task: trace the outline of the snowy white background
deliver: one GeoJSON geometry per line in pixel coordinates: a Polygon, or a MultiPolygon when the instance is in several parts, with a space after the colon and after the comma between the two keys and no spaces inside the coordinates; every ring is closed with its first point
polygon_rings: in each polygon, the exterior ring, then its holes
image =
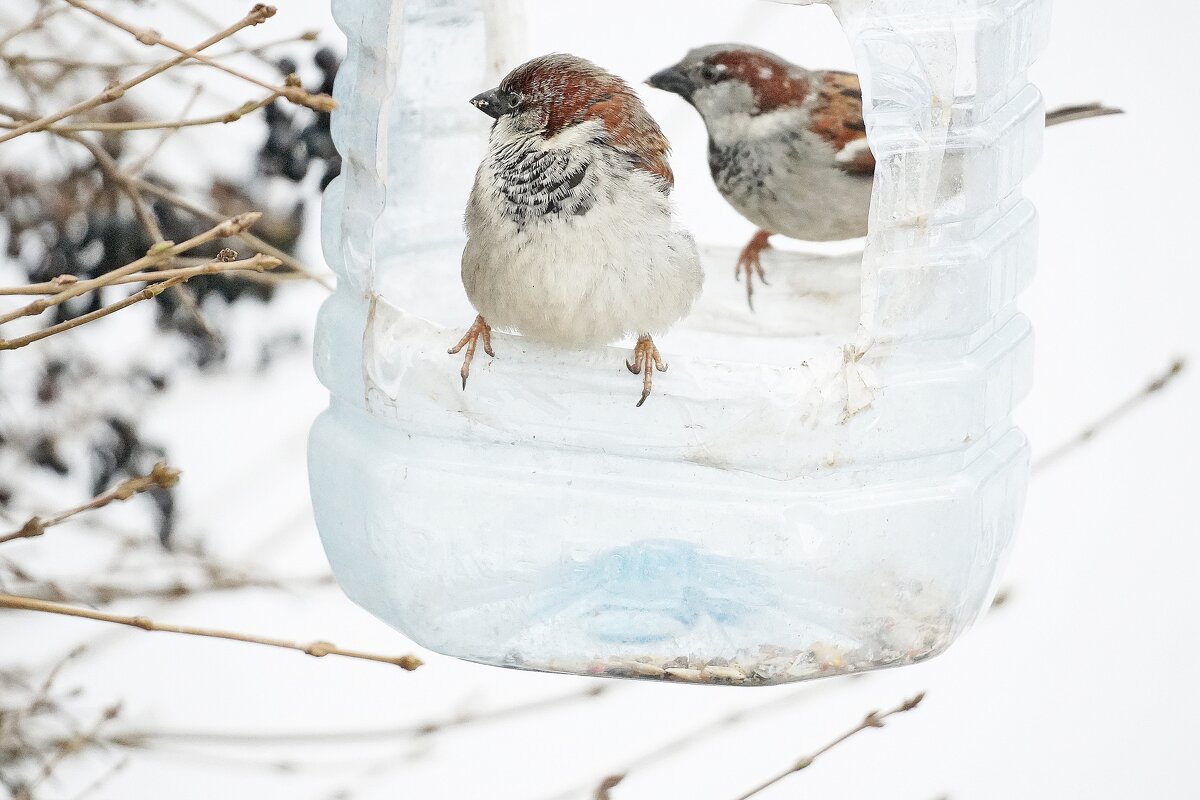
{"type": "MultiPolygon", "coordinates": [[[[669,752],[638,768],[612,793],[615,798],[683,797],[700,800],[733,797],[856,723],[865,712],[927,689],[922,708],[858,737],[762,796],[953,798],[1180,797],[1195,791],[1199,589],[1200,515],[1191,496],[1200,461],[1193,411],[1200,397],[1200,376],[1193,370],[1103,436],[1035,478],[1007,584],[1013,598],[943,656],[918,667],[798,687],[748,690],[621,683],[601,695],[516,720],[474,724],[421,738],[401,735],[313,745],[175,744],[140,755],[98,795],[105,798],[330,797],[588,798],[601,778],[670,742],[669,752]],[[713,724],[737,710],[752,712],[737,723],[713,724]]],[[[1200,6],[1180,0],[1143,4],[1096,0],[1057,7],[1051,43],[1032,74],[1051,106],[1098,99],[1126,108],[1128,115],[1056,129],[1047,135],[1043,163],[1026,188],[1042,214],[1041,264],[1036,283],[1022,300],[1038,334],[1036,388],[1018,415],[1037,452],[1045,452],[1131,393],[1179,355],[1200,363],[1197,260],[1185,239],[1196,219],[1194,139],[1200,120],[1194,86],[1200,6]]],[[[413,674],[378,665],[101,627],[94,623],[7,613],[0,617],[0,660],[47,664],[78,638],[97,638],[97,654],[63,674],[97,709],[121,698],[125,724],[166,729],[330,733],[400,727],[580,691],[581,679],[502,671],[426,654],[428,664],[413,674]]],[[[179,489],[185,534],[205,537],[219,553],[280,574],[310,575],[325,568],[308,506],[304,451],[307,428],[327,399],[299,352],[257,377],[236,370],[179,383],[146,411],[146,431],[169,443],[174,462],[187,473],[179,489]]],[[[118,603],[111,610],[301,639],[328,638],[345,647],[400,654],[411,645],[330,588],[296,595],[259,590],[165,605],[118,603]]],[[[623,61],[635,80],[678,58],[687,43],[746,39],[811,66],[850,67],[845,45],[826,8],[797,9],[750,2],[726,4],[737,10],[674,12],[647,3],[645,26],[667,26],[673,50],[638,50],[623,61]]],[[[646,91],[647,101],[676,145],[677,201],[692,225],[739,245],[751,229],[720,201],[707,178],[700,122],[677,99],[646,91]]],[[[333,43],[338,35],[321,0],[284,0],[264,39],[318,26],[333,43]]],[[[48,541],[15,543],[31,557],[86,572],[91,563],[84,536],[48,541]]],[[[603,38],[629,21],[578,25],[559,46],[600,60],[626,45],[603,38]]],[[[306,320],[323,296],[314,288],[294,288],[275,314],[306,320]]],[[[94,755],[62,774],[61,795],[73,796],[99,761],[94,755]]],[[[242,2],[211,0],[208,13],[229,20],[245,12],[242,2]]],[[[309,227],[305,255],[319,262],[314,225],[309,227]]],[[[562,13],[589,19],[582,4],[562,13]]]]}

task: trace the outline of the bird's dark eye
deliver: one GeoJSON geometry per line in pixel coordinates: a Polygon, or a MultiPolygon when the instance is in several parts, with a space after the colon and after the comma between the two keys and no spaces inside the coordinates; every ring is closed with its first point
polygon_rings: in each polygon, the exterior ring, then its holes
{"type": "Polygon", "coordinates": [[[512,92],[507,95],[504,101],[507,109],[511,111],[514,111],[518,109],[521,103],[521,97],[517,92],[512,92]]]}
{"type": "Polygon", "coordinates": [[[703,80],[710,83],[716,81],[720,75],[720,71],[715,65],[706,63],[701,66],[700,75],[703,80]]]}

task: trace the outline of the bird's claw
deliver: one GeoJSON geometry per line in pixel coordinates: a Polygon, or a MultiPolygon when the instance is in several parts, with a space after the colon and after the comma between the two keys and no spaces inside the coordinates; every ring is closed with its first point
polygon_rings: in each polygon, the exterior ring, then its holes
{"type": "Polygon", "coordinates": [[[753,311],[753,284],[755,274],[764,286],[769,286],[760,258],[762,252],[770,247],[769,242],[770,233],[760,230],[742,250],[735,266],[735,280],[740,281],[742,274],[746,275],[746,292],[749,308],[753,311]]]}
{"type": "Polygon", "coordinates": [[[466,346],[466,351],[460,373],[464,392],[470,372],[470,368],[479,340],[482,339],[484,351],[491,357],[496,357],[491,342],[491,329],[482,315],[478,315],[474,322],[456,345],[448,349],[448,354],[455,355],[466,346]]]}
{"type": "Polygon", "coordinates": [[[652,389],[652,377],[654,370],[665,373],[669,367],[663,361],[657,348],[654,344],[650,336],[646,335],[639,338],[634,350],[632,363],[626,359],[626,368],[635,375],[639,374],[643,375],[643,389],[636,407],[641,407],[649,396],[652,389]]]}

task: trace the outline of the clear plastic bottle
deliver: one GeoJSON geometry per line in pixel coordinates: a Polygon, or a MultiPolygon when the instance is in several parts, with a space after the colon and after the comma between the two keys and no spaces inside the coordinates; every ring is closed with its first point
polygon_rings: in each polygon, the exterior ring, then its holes
{"type": "MultiPolygon", "coordinates": [[[[538,670],[742,685],[770,684],[916,662],[942,652],[986,606],[1012,540],[1028,477],[1028,445],[1009,417],[1031,381],[1031,329],[1014,304],[1035,268],[1036,217],[1019,186],[1038,156],[1044,111],[1024,72],[1045,41],[1049,0],[843,0],[835,5],[862,71],[869,137],[879,165],[858,300],[848,324],[816,335],[791,320],[751,335],[704,304],[669,337],[671,369],[645,407],[634,409],[622,347],[568,354],[501,334],[494,362],[476,361],[469,392],[459,388],[458,362],[445,353],[473,316],[458,279],[462,210],[488,130],[464,99],[495,83],[523,35],[517,0],[332,0],[350,49],[338,81],[334,133],[345,167],[325,196],[325,255],[341,280],[317,321],[316,369],[333,398],[310,434],[311,488],[320,533],[338,581],[351,598],[428,649],[484,663],[538,670]]],[[[717,248],[705,256],[723,276],[734,251],[717,248]]]]}

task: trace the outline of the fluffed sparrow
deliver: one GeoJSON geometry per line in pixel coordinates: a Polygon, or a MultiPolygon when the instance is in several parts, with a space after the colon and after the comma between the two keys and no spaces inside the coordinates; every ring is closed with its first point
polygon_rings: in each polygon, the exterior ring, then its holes
{"type": "Polygon", "coordinates": [[[619,78],[576,56],[557,54],[535,58],[510,72],[496,88],[479,94],[470,102],[494,119],[488,152],[477,172],[464,219],[468,238],[462,258],[462,279],[469,299],[480,315],[450,353],[466,349],[461,371],[464,388],[479,339],[490,356],[492,328],[518,332],[531,340],[566,348],[599,347],[632,334],[638,337],[628,369],[644,378],[639,407],[651,393],[653,370],[667,370],[652,339],[686,315],[700,291],[703,279],[694,238],[675,223],[669,195],[673,186],[666,138],[631,88],[619,78]]]}
{"type": "MultiPolygon", "coordinates": [[[[766,283],[759,257],[774,233],[814,243],[865,237],[876,161],[867,143],[859,78],[851,72],[809,71],[765,50],[740,44],[719,44],[693,49],[678,63],[653,75],[647,82],[654,87],[679,95],[697,110],[706,124],[709,139],[708,162],[717,190],[741,215],[760,228],[736,261],[735,276],[746,276],[747,300],[752,304],[754,274],[766,283]]],[[[1060,109],[1047,115],[1047,125],[1121,112],[1097,104],[1060,109]]]]}

